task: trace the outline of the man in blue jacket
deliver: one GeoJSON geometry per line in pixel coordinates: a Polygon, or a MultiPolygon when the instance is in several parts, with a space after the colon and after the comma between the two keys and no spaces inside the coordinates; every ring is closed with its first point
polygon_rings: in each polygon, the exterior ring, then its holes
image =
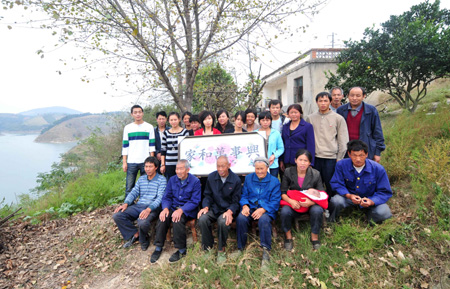
{"type": "Polygon", "coordinates": [[[381,158],[381,152],[385,150],[384,138],[381,123],[377,109],[373,106],[363,102],[366,96],[366,92],[364,88],[360,87],[354,87],[349,90],[348,98],[349,103],[339,107],[336,112],[344,117],[346,121],[348,129],[350,141],[357,139],[361,140],[367,144],[369,149],[368,154],[369,159],[379,163],[381,158]]]}
{"type": "Polygon", "coordinates": [[[227,156],[220,156],[217,160],[217,171],[212,172],[207,179],[202,206],[203,208],[198,212],[199,225],[202,236],[202,246],[204,250],[210,250],[214,244],[214,239],[212,233],[212,226],[213,222],[217,222],[218,252],[217,262],[222,263],[226,261],[225,249],[230,226],[234,218],[237,214],[239,210],[239,203],[241,196],[242,184],[240,178],[230,170],[230,164],[227,156]]]}
{"type": "Polygon", "coordinates": [[[165,193],[162,199],[162,210],[159,216],[159,220],[156,227],[156,234],[154,244],[156,248],[150,259],[151,263],[155,263],[160,257],[171,222],[173,225],[173,237],[174,245],[178,250],[168,259],[171,263],[176,262],[186,255],[186,222],[197,217],[197,208],[201,200],[201,187],[199,179],[193,175],[189,173],[190,165],[188,161],[181,159],[176,166],[176,175],[171,177],[168,182],[165,193]]]}
{"type": "Polygon", "coordinates": [[[367,215],[369,222],[380,223],[392,216],[389,206],[385,203],[392,197],[392,192],[387,174],[383,166],[373,161],[368,159],[368,146],[360,140],[353,140],[348,143],[347,147],[347,151],[350,158],[344,159],[337,162],[335,172],[330,182],[332,188],[337,194],[331,198],[329,206],[330,214],[329,221],[334,222],[342,210],[348,207],[359,208],[363,210],[367,215]]]}
{"type": "Polygon", "coordinates": [[[157,173],[159,163],[156,157],[148,157],[144,163],[144,167],[146,175],[139,178],[136,184],[126,198],[123,204],[115,209],[113,218],[119,229],[123,237],[127,241],[122,248],[128,248],[135,242],[139,240],[143,251],[147,250],[149,243],[148,233],[150,229],[150,223],[158,218],[161,209],[160,204],[165,191],[167,182],[164,176],[157,173]],[[132,223],[137,220],[138,228],[132,223]],[[134,204],[135,199],[138,199],[138,203],[134,204]]]}
{"type": "Polygon", "coordinates": [[[262,157],[258,157],[254,160],[255,172],[246,176],[242,192],[240,203],[242,210],[238,216],[236,221],[237,225],[237,237],[238,249],[242,252],[247,242],[247,233],[252,221],[257,220],[260,234],[260,244],[263,249],[262,266],[266,266],[270,259],[269,252],[271,249],[271,240],[272,226],[271,222],[275,220],[280,203],[281,198],[280,183],[278,179],[268,173],[269,163],[269,159],[262,157]]]}

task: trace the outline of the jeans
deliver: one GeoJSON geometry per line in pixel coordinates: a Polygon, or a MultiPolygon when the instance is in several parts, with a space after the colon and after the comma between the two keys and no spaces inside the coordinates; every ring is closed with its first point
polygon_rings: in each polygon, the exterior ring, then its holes
{"type": "Polygon", "coordinates": [[[326,187],[326,191],[329,197],[329,199],[333,196],[334,196],[335,192],[333,192],[331,188],[330,181],[335,171],[336,163],[336,159],[330,159],[320,158],[316,157],[315,160],[314,168],[319,171],[322,179],[326,187]]]}
{"type": "Polygon", "coordinates": [[[277,178],[278,178],[279,168],[269,168],[269,171],[271,175],[277,178]]]}
{"type": "Polygon", "coordinates": [[[140,176],[142,176],[146,174],[144,168],[144,163],[128,163],[127,166],[126,186],[126,190],[125,197],[129,194],[135,185],[136,179],[138,172],[140,172],[140,176]]]}
{"type": "Polygon", "coordinates": [[[226,220],[223,216],[223,213],[216,215],[209,209],[208,213],[204,214],[199,218],[198,223],[201,231],[202,237],[202,247],[204,250],[211,249],[214,244],[214,239],[212,233],[212,224],[217,221],[218,250],[221,251],[226,245],[227,240],[230,227],[230,225],[226,226],[226,220]]]}
{"type": "Polygon", "coordinates": [[[331,198],[329,206],[330,214],[329,221],[334,223],[342,210],[348,207],[358,208],[364,211],[368,218],[369,222],[381,223],[383,221],[393,216],[392,215],[389,206],[386,204],[381,204],[377,206],[373,206],[366,208],[362,208],[358,205],[353,204],[351,200],[340,195],[337,194],[331,198]]]}
{"type": "Polygon", "coordinates": [[[172,222],[172,215],[175,210],[169,210],[169,213],[164,222],[162,222],[158,217],[158,222],[156,226],[156,234],[155,238],[154,245],[160,247],[164,247],[165,239],[166,241],[166,236],[171,224],[173,224],[173,237],[174,247],[178,249],[184,249],[187,247],[186,234],[186,222],[190,219],[183,213],[180,219],[178,222],[172,222]]]}
{"type": "Polygon", "coordinates": [[[148,233],[150,229],[151,222],[157,219],[160,212],[160,208],[151,211],[149,215],[146,219],[139,219],[139,214],[149,206],[145,204],[135,204],[128,207],[122,212],[114,213],[113,218],[119,229],[125,241],[131,239],[133,235],[139,231],[139,242],[142,244],[148,244],[149,240],[148,233]],[[137,229],[133,222],[137,219],[137,224],[138,228],[137,229]]]}
{"type": "MultiPolygon", "coordinates": [[[[237,230],[237,241],[239,250],[243,250],[247,242],[247,236],[248,230],[250,226],[254,220],[250,215],[255,211],[251,209],[249,216],[247,217],[240,213],[237,218],[236,222],[237,230]]],[[[260,236],[260,242],[261,246],[271,251],[271,243],[272,223],[271,225],[272,218],[268,214],[264,213],[258,220],[258,224],[260,236]]]]}
{"type": "MultiPolygon", "coordinates": [[[[310,216],[311,233],[318,235],[322,226],[323,216],[324,209],[318,205],[314,205],[309,208],[308,212],[310,216]]],[[[302,215],[302,213],[297,212],[289,206],[283,206],[281,210],[280,219],[281,217],[281,227],[285,233],[291,230],[292,226],[293,219],[302,215]]]]}

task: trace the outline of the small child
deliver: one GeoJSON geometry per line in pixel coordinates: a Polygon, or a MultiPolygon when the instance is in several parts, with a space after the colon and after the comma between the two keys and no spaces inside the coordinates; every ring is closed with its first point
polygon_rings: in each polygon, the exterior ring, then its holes
{"type": "MultiPolygon", "coordinates": [[[[323,209],[327,209],[328,207],[328,196],[326,192],[317,190],[312,188],[309,188],[311,189],[301,191],[293,190],[286,191],[289,198],[302,202],[304,202],[306,197],[312,201],[323,208],[323,209]]],[[[294,209],[296,212],[303,213],[307,212],[310,209],[307,207],[301,207],[298,209],[294,209]]],[[[291,206],[287,201],[281,200],[280,203],[281,206],[287,206],[285,205],[291,206]]]]}

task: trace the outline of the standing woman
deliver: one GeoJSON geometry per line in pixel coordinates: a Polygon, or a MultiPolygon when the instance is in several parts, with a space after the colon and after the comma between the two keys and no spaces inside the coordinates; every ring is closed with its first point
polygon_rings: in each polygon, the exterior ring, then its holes
{"type": "Polygon", "coordinates": [[[259,124],[255,122],[257,117],[257,114],[255,110],[250,108],[246,110],[245,111],[245,120],[244,120],[246,124],[244,125],[244,129],[245,129],[249,132],[251,132],[256,130],[260,128],[260,126],[259,124]]]}
{"type": "Polygon", "coordinates": [[[295,155],[299,149],[307,149],[312,155],[311,163],[314,165],[315,146],[314,130],[312,125],[303,120],[302,115],[303,114],[302,107],[298,104],[293,104],[289,106],[287,111],[290,121],[283,126],[282,131],[282,137],[285,150],[283,159],[280,163],[280,168],[283,173],[286,168],[296,165],[295,159],[296,159],[295,155]]]}
{"type": "Polygon", "coordinates": [[[280,215],[282,228],[285,234],[284,248],[290,252],[293,248],[293,242],[291,230],[292,226],[292,222],[294,218],[303,214],[296,211],[302,207],[310,208],[305,214],[309,214],[311,227],[311,236],[310,240],[315,251],[320,247],[319,235],[322,224],[324,209],[306,197],[301,202],[290,198],[287,194],[287,190],[295,190],[300,191],[312,188],[320,191],[324,190],[322,180],[319,172],[311,167],[311,164],[313,156],[310,152],[304,149],[301,149],[297,151],[295,158],[296,166],[287,168],[284,174],[281,185],[282,200],[290,204],[290,206],[283,206],[280,215]]]}
{"type": "Polygon", "coordinates": [[[225,133],[233,133],[234,131],[234,127],[231,123],[229,119],[229,114],[226,110],[222,109],[220,109],[216,114],[218,122],[216,126],[216,130],[217,128],[222,134],[225,133]]]}
{"type": "Polygon", "coordinates": [[[182,127],[186,128],[186,130],[191,130],[190,123],[190,118],[193,114],[191,112],[187,111],[183,113],[181,117],[182,123],[182,127]]]}
{"type": "Polygon", "coordinates": [[[246,132],[248,131],[243,128],[245,120],[245,115],[244,111],[238,111],[235,115],[235,120],[234,133],[241,133],[246,132]]]}
{"type": "Polygon", "coordinates": [[[189,132],[185,129],[180,126],[180,117],[179,113],[175,112],[171,112],[169,115],[169,121],[171,128],[164,131],[162,139],[161,148],[161,164],[160,169],[161,173],[165,175],[168,180],[177,173],[175,173],[176,166],[178,159],[178,137],[183,136],[188,136],[189,132]]]}
{"type": "Polygon", "coordinates": [[[282,138],[280,133],[276,129],[271,129],[272,119],[271,113],[269,111],[265,111],[260,113],[258,120],[261,128],[256,130],[265,135],[263,135],[267,141],[268,146],[267,155],[269,158],[269,170],[271,175],[278,178],[279,166],[278,158],[284,153],[284,146],[282,138]]]}
{"type": "Polygon", "coordinates": [[[202,111],[200,114],[200,123],[202,127],[202,129],[197,130],[194,134],[195,136],[210,135],[217,134],[221,134],[221,132],[215,128],[214,129],[215,118],[214,114],[210,111],[202,111]]]}

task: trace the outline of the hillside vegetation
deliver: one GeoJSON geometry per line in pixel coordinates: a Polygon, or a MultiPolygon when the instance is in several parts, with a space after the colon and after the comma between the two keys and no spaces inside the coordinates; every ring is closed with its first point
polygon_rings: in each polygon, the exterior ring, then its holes
{"type": "MultiPolygon", "coordinates": [[[[415,114],[405,112],[397,116],[383,114],[382,118],[387,148],[381,157],[389,175],[394,194],[389,203],[394,217],[381,225],[370,226],[361,212],[348,213],[338,224],[328,225],[321,232],[322,247],[314,252],[309,240],[310,227],[308,222],[300,222],[298,230],[294,232],[294,252],[288,253],[283,249],[281,231],[274,240],[270,266],[264,271],[260,270],[261,251],[259,247],[259,237],[251,237],[247,250],[241,257],[233,254],[237,249],[235,232],[232,230],[228,249],[228,261],[221,267],[215,263],[215,254],[203,254],[199,242],[188,247],[188,255],[181,262],[171,265],[164,261],[150,267],[148,262],[153,246],[143,254],[138,245],[129,250],[121,250],[122,239],[110,216],[114,206],[103,207],[121,202],[124,196],[125,174],[121,171],[117,156],[121,142],[113,143],[102,151],[105,139],[101,137],[90,138],[87,142],[91,156],[103,157],[107,163],[80,175],[80,171],[67,171],[68,166],[81,162],[76,155],[67,156],[64,163],[55,165],[51,173],[40,175],[38,191],[41,197],[37,200],[23,198],[22,205],[27,216],[16,221],[7,231],[18,234],[25,229],[47,232],[64,243],[38,247],[41,237],[27,236],[40,253],[51,258],[41,262],[40,278],[31,277],[34,271],[8,269],[24,262],[32,267],[41,259],[23,250],[14,250],[21,238],[6,234],[7,254],[0,255],[0,280],[19,286],[80,288],[84,286],[110,288],[353,288],[450,288],[450,104],[450,86],[448,82],[439,82],[429,91],[430,101],[419,108],[415,114]],[[69,234],[70,222],[74,227],[69,234]],[[78,216],[60,220],[74,214],[78,216]],[[109,151],[111,157],[107,157],[105,151],[109,151]],[[55,269],[64,276],[55,274],[55,269]]],[[[165,248],[167,256],[175,250],[169,243],[165,248]]],[[[10,208],[6,205],[0,214],[5,215],[10,208]]],[[[116,138],[120,140],[120,130],[116,130],[116,138]]]]}

